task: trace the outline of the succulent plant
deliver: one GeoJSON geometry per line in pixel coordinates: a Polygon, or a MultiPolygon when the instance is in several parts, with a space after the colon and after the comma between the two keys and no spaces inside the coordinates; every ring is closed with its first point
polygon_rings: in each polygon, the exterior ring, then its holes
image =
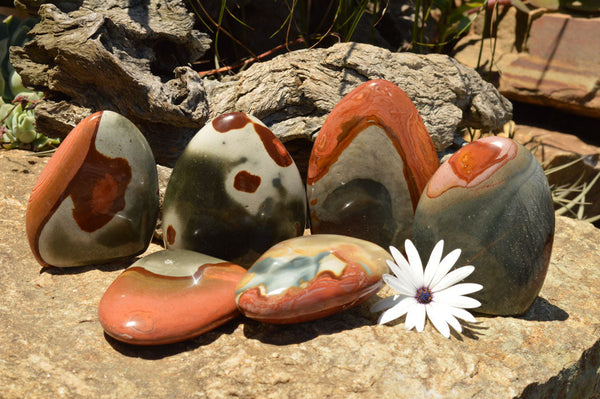
{"type": "Polygon", "coordinates": [[[9,16],[0,23],[0,140],[1,146],[7,149],[16,148],[25,148],[39,151],[55,147],[59,144],[60,140],[49,138],[35,130],[33,109],[36,102],[43,98],[43,93],[30,91],[22,85],[21,78],[12,66],[9,60],[9,50],[11,46],[21,46],[28,41],[27,33],[39,19],[29,18],[22,21],[13,16],[9,16]]]}
{"type": "Polygon", "coordinates": [[[35,130],[34,123],[35,120],[33,110],[35,103],[43,97],[41,93],[29,92],[21,92],[12,103],[5,103],[0,99],[0,139],[3,147],[7,149],[18,148],[28,148],[37,151],[55,147],[59,144],[60,140],[49,138],[35,130]]]}

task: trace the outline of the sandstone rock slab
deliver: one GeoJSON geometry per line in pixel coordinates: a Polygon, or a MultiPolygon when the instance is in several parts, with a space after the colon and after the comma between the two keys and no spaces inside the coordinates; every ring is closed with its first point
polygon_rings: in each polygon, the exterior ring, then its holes
{"type": "Polygon", "coordinates": [[[514,132],[515,134],[514,139],[530,148],[540,163],[543,165],[550,163],[555,158],[562,155],[568,155],[588,157],[592,160],[597,161],[600,156],[600,147],[591,144],[584,141],[576,135],[554,131],[550,131],[545,129],[532,126],[522,125],[517,125],[514,132]],[[540,147],[535,150],[535,146],[540,147]]]}
{"type": "Polygon", "coordinates": [[[467,326],[465,334],[444,338],[428,324],[422,334],[406,332],[401,321],[394,325],[375,326],[377,316],[367,311],[373,302],[392,293],[387,288],[357,308],[317,321],[289,326],[275,326],[240,318],[186,343],[150,348],[141,348],[119,343],[104,336],[97,315],[97,306],[104,291],[128,263],[64,270],[42,271],[28,250],[23,223],[28,195],[46,160],[20,151],[0,152],[0,178],[3,183],[0,193],[0,289],[3,294],[0,302],[0,398],[89,397],[117,398],[178,397],[219,398],[223,397],[386,398],[408,398],[426,395],[450,398],[582,398],[600,396],[600,232],[590,224],[557,217],[555,244],[546,282],[532,308],[523,317],[477,317],[478,323],[467,326]]]}
{"type": "Polygon", "coordinates": [[[585,18],[575,17],[565,14],[546,14],[533,21],[527,46],[530,51],[503,57],[498,66],[502,70],[499,89],[502,94],[513,100],[552,106],[583,115],[600,118],[600,95],[598,89],[598,80],[600,76],[600,42],[597,37],[600,30],[600,18],[585,18]]]}

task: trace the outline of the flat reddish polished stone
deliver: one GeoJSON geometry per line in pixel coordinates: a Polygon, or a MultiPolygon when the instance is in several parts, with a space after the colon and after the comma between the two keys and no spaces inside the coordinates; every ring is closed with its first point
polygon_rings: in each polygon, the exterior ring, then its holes
{"type": "Polygon", "coordinates": [[[350,237],[335,235],[310,235],[286,240],[274,246],[263,254],[251,268],[236,289],[236,302],[238,307],[247,317],[262,321],[281,324],[308,321],[327,316],[350,308],[361,303],[377,292],[382,286],[382,275],[389,271],[385,260],[393,260],[385,250],[370,242],[350,237]]]}
{"type": "Polygon", "coordinates": [[[541,167],[530,151],[512,140],[500,137],[487,137],[469,144],[458,151],[436,171],[424,191],[417,208],[414,221],[414,241],[421,252],[428,253],[439,240],[444,239],[446,248],[460,248],[462,252],[456,267],[470,264],[476,267],[474,272],[464,280],[482,284],[484,289],[470,295],[481,302],[478,312],[499,315],[512,315],[524,313],[533,302],[542,288],[550,259],[554,234],[554,215],[553,204],[547,180],[541,167]]]}
{"type": "Polygon", "coordinates": [[[362,84],[347,95],[335,106],[326,120],[314,144],[309,163],[307,178],[307,188],[311,219],[311,229],[313,233],[332,233],[352,236],[372,241],[383,247],[403,245],[404,240],[411,236],[414,210],[424,187],[439,165],[435,148],[418,112],[407,95],[396,84],[383,80],[373,80],[362,84]]]}
{"type": "Polygon", "coordinates": [[[150,147],[141,132],[125,117],[110,111],[104,111],[93,114],[81,121],[67,137],[45,167],[31,193],[26,216],[26,229],[31,249],[38,262],[44,266],[68,267],[102,263],[142,253],[147,247],[154,231],[158,210],[158,183],[156,167],[150,147]]]}
{"type": "Polygon", "coordinates": [[[140,345],[155,345],[179,342],[202,334],[234,318],[239,315],[234,298],[235,287],[247,271],[242,267],[213,257],[186,250],[164,250],[147,256],[139,260],[123,272],[107,289],[99,304],[98,313],[101,324],[107,334],[120,341],[140,345]]]}
{"type": "Polygon", "coordinates": [[[306,223],[306,197],[303,183],[297,168],[285,147],[267,127],[257,119],[240,112],[223,114],[209,122],[194,136],[175,166],[166,191],[163,210],[163,225],[166,248],[192,250],[221,258],[248,267],[267,249],[278,242],[302,234],[306,223]]]}

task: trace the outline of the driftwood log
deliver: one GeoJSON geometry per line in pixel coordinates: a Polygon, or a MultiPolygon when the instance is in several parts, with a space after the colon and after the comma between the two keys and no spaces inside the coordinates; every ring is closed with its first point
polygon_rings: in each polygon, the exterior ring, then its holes
{"type": "Polygon", "coordinates": [[[473,70],[446,56],[397,53],[366,44],[341,43],[331,47],[292,51],[265,62],[254,64],[242,72],[219,79],[212,77],[201,78],[188,66],[209,48],[210,41],[206,35],[193,29],[193,19],[179,0],[152,0],[145,4],[114,0],[108,3],[89,0],[72,10],[46,3],[39,8],[41,22],[32,30],[33,40],[21,48],[12,48],[11,60],[25,84],[48,93],[48,98],[36,107],[37,128],[51,136],[65,136],[77,122],[95,110],[110,109],[119,112],[133,121],[147,137],[160,164],[171,165],[193,135],[208,119],[229,111],[243,111],[259,117],[284,141],[302,168],[306,155],[324,120],[335,104],[352,89],[368,79],[383,78],[398,84],[416,104],[439,153],[451,146],[457,129],[467,126],[495,131],[512,118],[512,106],[492,85],[486,82],[473,70]]]}
{"type": "Polygon", "coordinates": [[[270,61],[253,65],[247,70],[220,81],[205,81],[211,118],[227,110],[238,110],[250,113],[263,120],[284,142],[296,138],[306,138],[314,140],[326,116],[342,97],[361,83],[370,79],[386,79],[395,83],[405,91],[414,103],[426,125],[438,152],[442,151],[452,144],[454,133],[459,127],[467,126],[492,130],[499,129],[512,118],[512,105],[490,84],[486,82],[473,70],[444,55],[418,55],[411,53],[396,53],[367,44],[353,43],[341,43],[325,49],[300,50],[285,54],[270,61]]]}
{"type": "Polygon", "coordinates": [[[180,151],[198,128],[207,121],[208,111],[202,80],[188,65],[202,56],[209,47],[211,42],[207,35],[193,29],[194,20],[180,0],[152,0],[148,2],[132,2],[124,0],[100,1],[84,1],[73,11],[65,12],[53,4],[44,4],[38,9],[42,21],[30,31],[34,39],[21,48],[12,48],[11,61],[22,77],[24,84],[47,93],[48,99],[39,105],[36,114],[37,128],[51,136],[64,136],[79,120],[97,110],[110,109],[125,115],[141,129],[153,147],[166,155],[180,151]]]}

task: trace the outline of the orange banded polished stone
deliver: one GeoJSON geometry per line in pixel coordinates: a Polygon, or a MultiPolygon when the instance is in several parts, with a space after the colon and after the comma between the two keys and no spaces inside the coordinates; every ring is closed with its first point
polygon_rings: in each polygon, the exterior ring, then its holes
{"type": "Polygon", "coordinates": [[[434,146],[422,120],[411,100],[398,86],[386,80],[373,80],[364,83],[345,96],[333,109],[327,118],[314,144],[309,162],[307,178],[307,186],[312,232],[348,235],[372,241],[383,247],[391,245],[401,246],[405,239],[411,236],[414,210],[423,189],[439,165],[438,158],[434,146]]]}
{"type": "Polygon", "coordinates": [[[99,304],[98,313],[101,324],[107,334],[120,341],[140,345],[155,345],[179,342],[200,335],[221,325],[239,315],[235,304],[234,295],[235,287],[246,272],[244,268],[229,262],[187,250],[163,250],[140,259],[123,272],[109,287],[104,294],[99,304]]]}
{"type": "Polygon", "coordinates": [[[385,260],[392,260],[391,256],[383,249],[371,242],[351,237],[324,234],[299,237],[287,240],[277,244],[263,254],[239,283],[236,289],[236,302],[239,309],[249,318],[277,324],[295,323],[317,319],[348,309],[361,303],[377,292],[382,286],[382,275],[389,271],[385,260]]]}
{"type": "Polygon", "coordinates": [[[464,281],[482,284],[484,289],[471,295],[483,304],[475,310],[479,312],[497,315],[512,315],[524,313],[534,301],[543,285],[550,259],[554,234],[554,215],[553,204],[547,180],[541,166],[528,150],[510,139],[499,137],[486,137],[465,146],[454,154],[436,171],[424,191],[417,207],[414,222],[414,240],[419,250],[425,253],[430,252],[438,241],[444,239],[446,248],[460,248],[462,252],[457,267],[469,264],[475,266],[474,272],[464,281]]]}
{"type": "Polygon", "coordinates": [[[142,253],[147,247],[152,236],[158,212],[158,183],[156,167],[150,147],[141,132],[125,117],[110,111],[104,111],[93,114],[81,121],[65,139],[42,172],[30,196],[26,217],[26,230],[32,252],[42,266],[68,267],[102,263],[142,253]]]}

